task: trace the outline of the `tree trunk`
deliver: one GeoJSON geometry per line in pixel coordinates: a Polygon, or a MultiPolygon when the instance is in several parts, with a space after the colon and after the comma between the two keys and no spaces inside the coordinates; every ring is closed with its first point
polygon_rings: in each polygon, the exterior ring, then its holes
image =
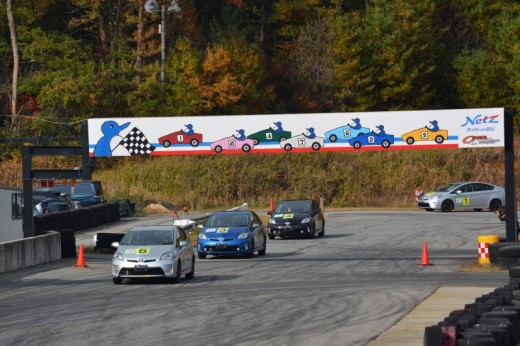
{"type": "Polygon", "coordinates": [[[12,10],[12,0],[6,0],[6,10],[8,19],[8,23],[10,31],[11,42],[13,53],[13,63],[12,84],[11,107],[11,130],[19,127],[18,125],[19,121],[17,113],[17,93],[18,85],[19,63],[19,56],[16,33],[16,29],[13,15],[12,10]]]}
{"type": "Polygon", "coordinates": [[[143,45],[144,13],[143,14],[144,8],[144,0],[139,0],[138,9],[138,14],[137,37],[137,50],[136,65],[138,80],[140,83],[142,76],[142,59],[143,45]]]}

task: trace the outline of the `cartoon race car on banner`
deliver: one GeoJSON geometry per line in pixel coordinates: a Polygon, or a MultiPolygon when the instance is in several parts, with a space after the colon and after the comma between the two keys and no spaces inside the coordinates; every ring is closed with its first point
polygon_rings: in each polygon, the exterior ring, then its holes
{"type": "Polygon", "coordinates": [[[363,145],[368,146],[380,145],[384,148],[388,148],[392,144],[394,144],[394,135],[383,134],[379,134],[372,131],[370,132],[351,139],[348,141],[350,145],[356,149],[360,149],[363,145]]]}
{"type": "Polygon", "coordinates": [[[345,141],[354,137],[356,137],[364,134],[370,132],[370,128],[363,127],[356,129],[352,128],[351,125],[345,125],[325,132],[325,138],[329,139],[331,143],[332,142],[341,141],[345,141]]]}
{"type": "Polygon", "coordinates": [[[171,145],[180,144],[189,144],[194,147],[197,147],[202,141],[202,134],[198,133],[188,134],[182,130],[165,135],[159,138],[158,140],[160,144],[167,148],[171,145]]]}
{"type": "Polygon", "coordinates": [[[248,139],[252,139],[254,141],[254,145],[258,145],[261,142],[280,142],[289,138],[293,135],[290,131],[280,131],[278,132],[271,128],[269,128],[264,130],[257,132],[247,136],[248,139]]]}
{"type": "Polygon", "coordinates": [[[246,139],[240,140],[233,135],[228,137],[227,137],[211,143],[209,147],[217,153],[221,153],[224,150],[241,150],[244,152],[249,152],[254,146],[254,141],[251,139],[246,139]]]}
{"type": "Polygon", "coordinates": [[[401,136],[402,140],[406,142],[406,143],[410,145],[417,141],[434,141],[439,144],[443,143],[448,137],[448,130],[441,130],[433,131],[426,126],[423,128],[417,129],[406,133],[401,136]]]}
{"type": "Polygon", "coordinates": [[[309,138],[304,134],[299,135],[295,136],[280,142],[280,146],[286,151],[290,151],[294,148],[311,148],[317,152],[324,144],[324,137],[319,137],[309,138]]]}

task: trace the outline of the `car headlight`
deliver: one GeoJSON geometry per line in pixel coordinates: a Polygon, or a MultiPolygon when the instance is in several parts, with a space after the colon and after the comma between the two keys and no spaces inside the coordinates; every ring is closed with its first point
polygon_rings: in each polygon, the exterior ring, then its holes
{"type": "Polygon", "coordinates": [[[273,219],[269,219],[269,224],[276,224],[276,221],[273,219]]]}
{"type": "Polygon", "coordinates": [[[174,257],[173,253],[171,252],[167,252],[163,254],[162,254],[160,258],[160,260],[162,260],[173,259],[174,257]]]}
{"type": "Polygon", "coordinates": [[[300,222],[303,223],[307,223],[311,222],[311,218],[305,218],[300,222]]]}
{"type": "Polygon", "coordinates": [[[116,252],[113,257],[113,258],[117,260],[124,261],[124,257],[123,257],[122,253],[118,252],[116,252]]]}
{"type": "Polygon", "coordinates": [[[250,233],[249,232],[246,232],[239,234],[237,238],[238,239],[245,239],[249,237],[250,233]]]}
{"type": "Polygon", "coordinates": [[[205,234],[201,232],[200,234],[199,232],[199,237],[197,238],[202,239],[204,240],[207,239],[206,235],[205,234]]]}

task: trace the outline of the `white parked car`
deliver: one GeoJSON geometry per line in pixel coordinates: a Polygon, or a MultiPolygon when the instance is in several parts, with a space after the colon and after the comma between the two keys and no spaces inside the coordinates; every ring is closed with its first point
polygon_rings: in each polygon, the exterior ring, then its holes
{"type": "Polygon", "coordinates": [[[419,197],[418,203],[418,207],[428,211],[439,210],[445,212],[449,212],[455,209],[472,209],[476,211],[487,209],[494,212],[500,209],[505,203],[505,191],[502,187],[487,183],[479,182],[455,182],[439,187],[435,191],[426,193],[419,197]]]}

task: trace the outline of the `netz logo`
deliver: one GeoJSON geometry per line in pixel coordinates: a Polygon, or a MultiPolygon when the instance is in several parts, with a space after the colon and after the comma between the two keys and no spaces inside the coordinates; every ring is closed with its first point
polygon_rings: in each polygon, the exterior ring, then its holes
{"type": "Polygon", "coordinates": [[[499,139],[488,138],[487,136],[468,136],[462,139],[462,143],[467,144],[473,145],[480,144],[493,144],[500,141],[499,139]]]}
{"type": "Polygon", "coordinates": [[[465,123],[460,126],[462,127],[479,125],[490,124],[496,124],[500,123],[498,121],[499,115],[484,115],[481,114],[477,115],[472,118],[469,116],[466,117],[466,121],[465,123]]]}

